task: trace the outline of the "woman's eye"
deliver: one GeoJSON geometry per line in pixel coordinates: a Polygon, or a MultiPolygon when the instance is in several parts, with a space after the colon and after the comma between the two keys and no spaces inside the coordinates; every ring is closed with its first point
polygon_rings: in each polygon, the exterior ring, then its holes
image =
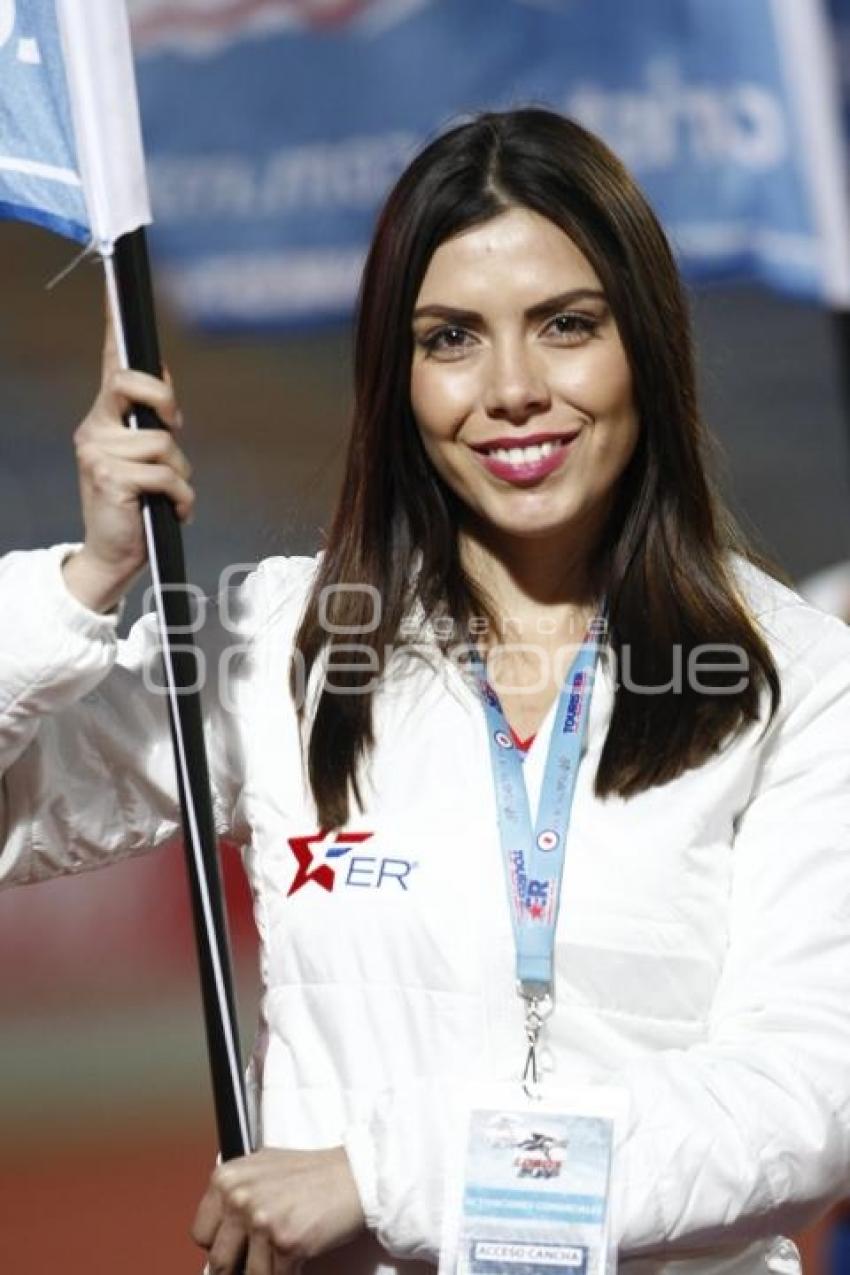
{"type": "Polygon", "coordinates": [[[429,353],[452,353],[456,351],[463,351],[466,347],[470,335],[462,328],[451,326],[447,326],[437,330],[423,339],[423,344],[429,353]]]}
{"type": "Polygon", "coordinates": [[[574,340],[579,340],[594,333],[598,326],[598,320],[592,316],[573,313],[563,313],[553,317],[548,326],[558,336],[574,340]]]}

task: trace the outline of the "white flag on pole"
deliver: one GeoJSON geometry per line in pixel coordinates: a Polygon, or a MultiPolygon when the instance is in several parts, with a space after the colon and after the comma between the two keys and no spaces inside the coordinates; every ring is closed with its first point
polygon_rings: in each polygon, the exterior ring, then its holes
{"type": "Polygon", "coordinates": [[[91,245],[107,255],[118,237],[151,221],[128,21],[123,0],[0,0],[0,217],[32,221],[91,245]]]}

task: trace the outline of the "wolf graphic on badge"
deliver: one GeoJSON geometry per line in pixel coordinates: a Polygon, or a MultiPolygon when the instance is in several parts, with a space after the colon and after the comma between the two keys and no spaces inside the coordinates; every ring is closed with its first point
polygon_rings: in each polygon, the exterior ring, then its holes
{"type": "Polygon", "coordinates": [[[525,1177],[551,1179],[560,1175],[564,1163],[565,1155],[555,1153],[567,1151],[568,1139],[541,1132],[534,1131],[514,1144],[518,1153],[513,1161],[519,1178],[525,1177]]]}

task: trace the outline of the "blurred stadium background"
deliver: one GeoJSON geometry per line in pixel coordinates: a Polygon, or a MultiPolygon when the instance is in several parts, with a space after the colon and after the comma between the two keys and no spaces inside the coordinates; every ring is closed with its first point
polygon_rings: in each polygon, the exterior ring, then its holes
{"type": "MultiPolygon", "coordinates": [[[[0,1268],[20,1274],[179,1275],[200,1269],[187,1230],[216,1152],[180,848],[174,845],[106,872],[0,895],[0,1268]]],[[[199,500],[197,519],[185,535],[191,578],[212,593],[223,568],[280,553],[311,552],[318,546],[338,487],[350,400],[350,326],[339,296],[275,330],[260,313],[237,330],[188,324],[173,286],[162,298],[162,344],[180,391],[199,500]]],[[[691,283],[705,413],[717,436],[722,483],[751,538],[799,581],[850,558],[850,408],[845,393],[850,353],[831,308],[798,290],[794,299],[753,281],[720,279],[691,283]]],[[[3,223],[0,228],[2,430],[0,434],[0,541],[3,551],[77,539],[81,531],[70,434],[96,389],[102,308],[100,270],[85,262],[49,292],[45,287],[75,255],[68,244],[34,228],[3,223]]],[[[236,855],[223,847],[243,1030],[247,1050],[256,1006],[255,944],[249,904],[236,855]]],[[[224,0],[172,5],[151,0],[135,6],[139,23],[183,14],[225,13],[224,0]]],[[[833,1275],[828,1226],[804,1236],[808,1275],[833,1275]]],[[[306,1],[300,19],[337,23],[328,39],[338,39],[346,5],[306,1]]],[[[522,38],[534,11],[559,7],[540,2],[516,5],[514,35],[522,38]]],[[[260,15],[300,9],[298,3],[231,5],[260,15]]],[[[365,227],[381,191],[376,188],[359,214],[365,227]]],[[[471,87],[467,105],[491,105],[471,87]]],[[[126,623],[138,612],[138,591],[127,610],[126,623]]],[[[427,5],[408,2],[411,21],[427,5]]],[[[159,249],[165,266],[174,243],[159,249]]],[[[442,1],[452,14],[463,0],[442,1]]]]}

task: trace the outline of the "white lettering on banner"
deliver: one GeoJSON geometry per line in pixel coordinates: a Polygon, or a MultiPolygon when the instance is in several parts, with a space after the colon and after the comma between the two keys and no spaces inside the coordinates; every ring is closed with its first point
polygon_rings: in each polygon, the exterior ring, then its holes
{"type": "Polygon", "coordinates": [[[15,0],[0,0],[0,49],[9,41],[14,29],[16,17],[16,11],[15,0]]]}
{"type": "Polygon", "coordinates": [[[754,226],[748,220],[703,223],[671,221],[667,226],[668,232],[677,250],[687,256],[698,256],[706,259],[727,257],[740,253],[756,252],[764,257],[782,261],[788,269],[810,274],[817,269],[820,258],[817,241],[810,235],[754,226]]]}
{"type": "Polygon", "coordinates": [[[386,190],[400,170],[412,147],[409,135],[401,134],[378,138],[353,139],[342,144],[303,146],[276,153],[267,164],[259,190],[261,215],[272,216],[289,209],[300,207],[331,207],[342,206],[368,208],[372,206],[377,192],[386,190]]]}
{"type": "MultiPolygon", "coordinates": [[[[0,0],[0,49],[8,44],[14,32],[17,17],[16,10],[16,0],[0,0]]],[[[29,65],[41,65],[40,49],[37,40],[33,37],[21,36],[17,42],[16,57],[19,62],[29,65]]]]}
{"type": "Polygon", "coordinates": [[[29,37],[21,37],[18,42],[17,58],[20,62],[31,65],[40,65],[41,59],[39,47],[37,41],[33,38],[29,37]]]}
{"type": "Polygon", "coordinates": [[[218,316],[255,322],[269,317],[294,316],[326,306],[346,311],[354,301],[364,259],[363,249],[306,252],[246,253],[212,257],[184,267],[164,269],[161,277],[177,304],[189,312],[196,310],[213,320],[218,316]]]}
{"type": "Polygon", "coordinates": [[[646,88],[629,90],[610,90],[592,82],[579,85],[564,101],[565,111],[605,138],[627,165],[641,174],[690,162],[704,167],[715,164],[731,163],[762,172],[783,163],[788,155],[788,140],[782,103],[772,91],[749,80],[725,85],[688,84],[678,63],[669,60],[651,62],[646,69],[646,88]]]}
{"type": "Polygon", "coordinates": [[[150,160],[149,173],[154,211],[158,220],[177,221],[272,218],[288,213],[325,209],[369,209],[392,184],[416,149],[419,140],[413,133],[399,132],[377,136],[348,138],[343,141],[287,147],[258,160],[231,153],[218,156],[200,155],[150,160]]]}
{"type": "MultiPolygon", "coordinates": [[[[290,146],[257,158],[235,153],[152,158],[148,165],[154,211],[158,221],[179,222],[264,219],[319,210],[370,210],[400,173],[422,140],[413,132],[399,131],[377,136],[355,136],[341,141],[290,146]]],[[[637,173],[669,169],[687,162],[703,167],[729,162],[753,171],[767,171],[787,159],[788,141],[782,104],[774,94],[757,83],[742,81],[728,85],[709,86],[687,83],[677,62],[655,61],[647,67],[644,88],[611,90],[590,82],[578,85],[562,104],[566,112],[603,136],[637,173]]],[[[0,40],[2,44],[4,15],[14,11],[10,0],[0,0],[0,40]]]]}

